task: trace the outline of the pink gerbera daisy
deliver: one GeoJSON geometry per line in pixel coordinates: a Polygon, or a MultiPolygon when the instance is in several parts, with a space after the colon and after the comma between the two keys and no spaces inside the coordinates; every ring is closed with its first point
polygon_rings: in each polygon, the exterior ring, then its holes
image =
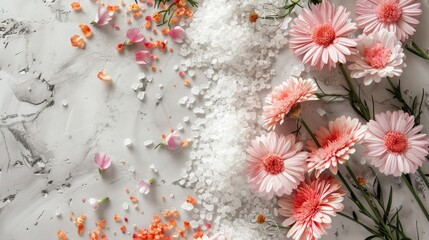
{"type": "Polygon", "coordinates": [[[357,118],[353,119],[343,116],[334,121],[330,121],[329,124],[328,129],[324,127],[319,128],[315,133],[316,138],[320,145],[320,149],[312,139],[307,140],[307,147],[310,152],[307,166],[310,172],[316,171],[316,177],[318,177],[324,170],[329,168],[333,174],[337,174],[338,166],[348,160],[351,154],[355,152],[354,146],[363,139],[367,127],[362,126],[357,118]]]}
{"type": "Polygon", "coordinates": [[[343,197],[346,193],[345,191],[341,189],[341,184],[336,179],[329,175],[323,175],[318,178],[309,178],[304,181],[295,189],[291,195],[283,197],[279,201],[279,213],[286,218],[282,224],[284,227],[291,226],[290,230],[288,231],[287,238],[291,237],[295,240],[313,240],[321,238],[322,235],[327,234],[326,229],[330,228],[331,224],[331,216],[336,216],[336,212],[341,212],[344,206],[342,205],[343,197]]]}
{"type": "Polygon", "coordinates": [[[253,191],[258,193],[263,197],[273,198],[274,194],[281,196],[285,194],[290,194],[299,184],[304,178],[306,167],[307,152],[301,151],[303,147],[303,143],[299,142],[295,142],[295,136],[292,134],[285,136],[278,136],[275,132],[271,132],[266,135],[258,137],[251,142],[251,146],[247,149],[248,155],[246,161],[246,169],[248,180],[253,191]]]}
{"type": "Polygon", "coordinates": [[[301,15],[294,19],[294,23],[290,32],[290,47],[297,56],[303,56],[303,62],[315,66],[319,69],[323,68],[326,63],[329,69],[336,66],[336,62],[346,63],[346,56],[351,55],[351,48],[356,46],[356,41],[346,36],[356,30],[356,24],[349,20],[350,13],[343,6],[339,6],[336,10],[329,1],[325,0],[320,4],[312,6],[312,10],[304,9],[301,15]]]}
{"type": "Polygon", "coordinates": [[[364,84],[369,85],[374,81],[378,83],[382,78],[389,77],[400,76],[403,72],[402,68],[406,66],[404,59],[405,55],[403,51],[401,42],[396,37],[395,33],[389,32],[384,29],[383,30],[366,35],[360,35],[358,43],[358,53],[354,54],[350,59],[353,63],[349,65],[349,69],[352,70],[351,77],[356,78],[364,77],[364,84]]]}
{"type": "Polygon", "coordinates": [[[419,22],[418,19],[422,12],[420,3],[418,3],[414,0],[357,0],[356,4],[357,24],[359,28],[363,28],[364,34],[369,34],[373,32],[377,32],[383,29],[396,33],[397,38],[404,42],[409,36],[414,34],[415,29],[419,22]]]}
{"type": "Polygon", "coordinates": [[[425,136],[427,135],[419,132],[423,129],[423,125],[414,126],[414,118],[401,110],[399,111],[382,113],[375,115],[375,120],[371,120],[367,125],[368,129],[364,143],[368,160],[383,173],[387,175],[391,174],[395,176],[399,176],[403,173],[415,173],[418,167],[422,166],[428,153],[429,139],[425,136]]]}
{"type": "Polygon", "coordinates": [[[284,118],[288,116],[291,117],[295,117],[299,116],[300,112],[300,103],[305,101],[318,99],[315,94],[317,90],[317,84],[311,79],[306,79],[298,78],[291,77],[279,85],[274,88],[271,94],[266,97],[265,101],[268,105],[264,107],[264,111],[263,116],[265,124],[269,129],[274,129],[277,123],[283,124],[284,118]]]}

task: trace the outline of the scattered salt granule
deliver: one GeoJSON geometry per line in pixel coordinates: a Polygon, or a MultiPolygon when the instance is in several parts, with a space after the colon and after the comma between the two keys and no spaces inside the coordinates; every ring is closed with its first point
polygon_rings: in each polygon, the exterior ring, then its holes
{"type": "Polygon", "coordinates": [[[126,138],[124,141],[124,145],[127,147],[131,147],[132,145],[132,140],[130,138],[126,138]]]}
{"type": "Polygon", "coordinates": [[[190,204],[192,203],[184,202],[181,206],[181,208],[187,211],[190,211],[194,209],[194,205],[190,204]]]}
{"type": "Polygon", "coordinates": [[[68,102],[65,100],[62,101],[62,106],[65,107],[69,106],[68,105],[68,102]]]}
{"type": "Polygon", "coordinates": [[[139,87],[139,83],[137,82],[135,83],[133,83],[131,87],[133,89],[131,90],[137,91],[137,90],[139,87]]]}
{"type": "Polygon", "coordinates": [[[160,90],[161,89],[163,88],[163,84],[161,82],[159,85],[160,90]]]}
{"type": "Polygon", "coordinates": [[[138,79],[141,80],[142,80],[146,78],[146,77],[145,73],[141,72],[140,74],[139,72],[138,79]]]}
{"type": "Polygon", "coordinates": [[[186,123],[188,123],[190,120],[188,116],[184,116],[186,117],[183,117],[183,121],[186,123]]]}
{"type": "Polygon", "coordinates": [[[62,213],[57,209],[55,213],[55,215],[58,219],[59,218],[62,216],[62,213]]]}
{"type": "Polygon", "coordinates": [[[142,101],[144,100],[145,96],[145,92],[144,91],[140,91],[137,96],[138,99],[142,101]]]}
{"type": "Polygon", "coordinates": [[[149,168],[150,168],[153,172],[158,173],[158,171],[155,166],[154,164],[151,164],[149,168]]]}
{"type": "Polygon", "coordinates": [[[147,147],[151,146],[152,144],[153,146],[153,141],[151,140],[146,140],[145,142],[144,140],[144,145],[147,147]]]}
{"type": "Polygon", "coordinates": [[[326,115],[326,111],[324,109],[320,108],[318,108],[317,111],[320,116],[325,116],[326,115]]]}
{"type": "Polygon", "coordinates": [[[129,203],[125,202],[122,204],[122,207],[126,212],[129,208],[129,203]]]}

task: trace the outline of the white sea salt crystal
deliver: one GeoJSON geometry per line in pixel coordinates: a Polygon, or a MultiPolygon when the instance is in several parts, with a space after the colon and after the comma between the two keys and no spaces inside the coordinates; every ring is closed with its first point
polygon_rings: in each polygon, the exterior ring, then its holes
{"type": "Polygon", "coordinates": [[[326,115],[326,111],[324,109],[320,108],[318,108],[317,111],[320,116],[325,116],[326,115]]]}
{"type": "Polygon", "coordinates": [[[130,138],[126,138],[125,140],[124,138],[124,145],[127,147],[131,147],[132,145],[132,140],[130,138]]]}
{"type": "Polygon", "coordinates": [[[181,132],[183,132],[184,128],[183,127],[179,122],[176,127],[177,130],[181,132]]]}
{"type": "Polygon", "coordinates": [[[193,112],[198,115],[203,115],[205,113],[204,109],[198,107],[194,109],[193,112]]]}
{"type": "Polygon", "coordinates": [[[200,94],[200,88],[197,86],[193,86],[191,89],[191,93],[194,95],[196,95],[196,96],[200,94]]]}
{"type": "Polygon", "coordinates": [[[170,195],[170,198],[174,198],[175,196],[172,192],[170,195]]]}
{"type": "Polygon", "coordinates": [[[138,74],[138,79],[141,80],[145,79],[146,77],[145,73],[142,72],[138,74]]]}
{"type": "Polygon", "coordinates": [[[159,85],[160,90],[161,89],[163,88],[163,84],[161,82],[159,85]]]}
{"type": "Polygon", "coordinates": [[[159,93],[157,93],[157,99],[160,100],[162,99],[162,95],[159,93]]]}
{"type": "Polygon", "coordinates": [[[137,81],[135,84],[134,82],[131,86],[132,90],[137,91],[138,87],[139,87],[139,83],[137,81]]]}
{"type": "Polygon", "coordinates": [[[183,117],[183,121],[186,123],[189,123],[190,119],[188,116],[184,116],[186,117],[183,117]]]}
{"type": "Polygon", "coordinates": [[[151,146],[152,144],[153,146],[153,141],[151,140],[146,140],[145,142],[144,140],[144,145],[147,147],[151,146]]]}
{"type": "Polygon", "coordinates": [[[57,209],[55,213],[55,215],[58,219],[59,218],[62,216],[62,213],[57,209]]]}
{"type": "Polygon", "coordinates": [[[179,66],[178,65],[174,65],[173,68],[174,70],[178,70],[179,68],[179,66]]]}
{"type": "Polygon", "coordinates": [[[190,211],[194,209],[194,205],[190,204],[192,203],[184,202],[181,206],[181,208],[187,211],[190,211]]]}
{"type": "Polygon", "coordinates": [[[184,105],[185,105],[188,100],[188,97],[186,96],[183,97],[179,99],[179,104],[184,105]]]}
{"type": "Polygon", "coordinates": [[[125,202],[123,202],[122,206],[123,210],[127,211],[129,208],[129,203],[125,202]]]}
{"type": "Polygon", "coordinates": [[[190,224],[191,228],[197,228],[199,225],[197,221],[193,220],[189,222],[191,223],[190,224]]]}
{"type": "Polygon", "coordinates": [[[150,168],[153,172],[158,173],[158,171],[155,166],[154,164],[151,164],[149,168],[150,168]]]}
{"type": "Polygon", "coordinates": [[[62,101],[62,106],[65,107],[69,106],[68,105],[68,102],[65,100],[62,101]]]}
{"type": "Polygon", "coordinates": [[[153,77],[148,77],[147,80],[147,82],[151,83],[153,81],[153,77]]]}
{"type": "Polygon", "coordinates": [[[142,101],[144,100],[145,96],[145,92],[144,91],[140,91],[137,96],[138,99],[142,101]]]}

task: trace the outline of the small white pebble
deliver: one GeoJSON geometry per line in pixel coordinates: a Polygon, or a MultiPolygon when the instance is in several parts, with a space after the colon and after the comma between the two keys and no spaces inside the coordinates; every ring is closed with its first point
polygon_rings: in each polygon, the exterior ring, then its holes
{"type": "Polygon", "coordinates": [[[144,91],[140,91],[137,96],[138,99],[142,101],[144,100],[145,96],[145,92],[144,91]]]}
{"type": "Polygon", "coordinates": [[[134,91],[137,91],[139,83],[137,82],[135,83],[133,83],[131,87],[134,91]]]}
{"type": "Polygon", "coordinates": [[[187,123],[191,120],[190,119],[188,116],[185,116],[183,119],[184,122],[187,123]]]}
{"type": "Polygon", "coordinates": [[[162,95],[158,93],[157,95],[157,99],[160,100],[162,99],[162,95]]]}
{"type": "Polygon", "coordinates": [[[170,195],[170,198],[174,198],[174,194],[172,192],[170,195]]]}
{"type": "Polygon", "coordinates": [[[151,146],[152,144],[153,146],[153,141],[151,140],[146,140],[145,142],[144,140],[144,145],[147,147],[151,146]]]}
{"type": "Polygon", "coordinates": [[[62,106],[65,107],[69,106],[68,105],[68,102],[65,100],[62,101],[62,106]]]}
{"type": "Polygon", "coordinates": [[[124,141],[124,145],[127,147],[131,147],[132,145],[132,140],[130,138],[126,138],[124,141]]]}
{"type": "Polygon", "coordinates": [[[160,83],[159,86],[160,90],[161,89],[164,87],[162,83],[160,83]]]}
{"type": "Polygon", "coordinates": [[[58,219],[59,218],[62,216],[62,213],[58,210],[56,210],[55,215],[58,219]]]}

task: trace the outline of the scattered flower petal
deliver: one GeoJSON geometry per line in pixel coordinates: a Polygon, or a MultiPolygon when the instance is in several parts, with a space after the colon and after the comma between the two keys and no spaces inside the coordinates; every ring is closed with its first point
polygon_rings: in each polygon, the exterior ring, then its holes
{"type": "Polygon", "coordinates": [[[85,47],[85,41],[81,36],[77,35],[73,35],[70,39],[72,46],[75,47],[82,49],[86,48],[85,47]]]}
{"type": "Polygon", "coordinates": [[[176,26],[168,32],[168,34],[172,39],[174,41],[178,43],[182,43],[184,40],[186,36],[185,32],[183,28],[179,26],[176,26]]]}
{"type": "Polygon", "coordinates": [[[152,62],[151,53],[147,51],[143,50],[135,53],[135,60],[137,64],[146,65],[151,63],[152,62]]]}

